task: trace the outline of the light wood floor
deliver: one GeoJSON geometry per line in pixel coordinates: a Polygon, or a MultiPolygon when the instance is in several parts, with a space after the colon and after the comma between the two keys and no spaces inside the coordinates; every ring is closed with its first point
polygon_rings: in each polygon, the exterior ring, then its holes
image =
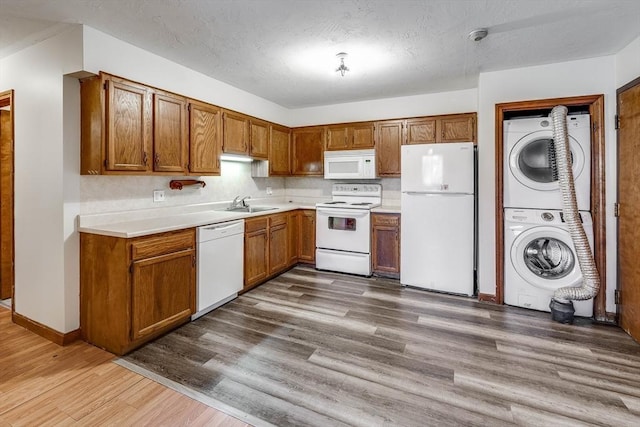
{"type": "Polygon", "coordinates": [[[552,322],[547,313],[481,303],[471,299],[448,296],[399,287],[396,282],[382,279],[365,279],[297,268],[245,294],[208,315],[177,330],[130,354],[124,359],[276,426],[388,425],[415,426],[475,425],[484,426],[515,425],[547,426],[554,425],[640,425],[640,346],[617,327],[598,325],[582,320],[571,326],[552,322]]]}
{"type": "Polygon", "coordinates": [[[90,426],[108,425],[127,426],[173,426],[188,425],[227,426],[240,427],[248,425],[227,415],[113,363],[113,355],[80,341],[67,347],[60,347],[12,323],[9,309],[0,306],[0,426],[35,426],[54,425],[71,426],[75,425],[90,426]]]}

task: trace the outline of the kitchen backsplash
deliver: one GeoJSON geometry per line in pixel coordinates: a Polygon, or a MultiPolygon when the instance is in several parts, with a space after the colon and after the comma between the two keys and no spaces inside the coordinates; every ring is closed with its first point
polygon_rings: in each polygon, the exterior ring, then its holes
{"type": "MultiPolygon", "coordinates": [[[[89,214],[186,205],[230,200],[239,195],[262,199],[269,198],[311,202],[330,199],[332,185],[335,181],[315,177],[265,178],[252,178],[250,164],[234,162],[222,162],[222,175],[215,177],[194,177],[206,182],[204,189],[199,186],[185,187],[181,190],[169,190],[169,181],[184,177],[154,176],[81,176],[80,185],[80,214],[89,214]],[[165,190],[165,202],[153,202],[153,190],[165,190]],[[267,187],[271,187],[272,195],[266,195],[267,187]]],[[[383,204],[392,205],[400,205],[400,178],[388,178],[375,181],[383,185],[383,204]]]]}

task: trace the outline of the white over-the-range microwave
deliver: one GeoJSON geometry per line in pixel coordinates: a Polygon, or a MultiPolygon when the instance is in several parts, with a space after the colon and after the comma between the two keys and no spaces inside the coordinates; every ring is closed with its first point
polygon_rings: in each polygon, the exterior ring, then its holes
{"type": "Polygon", "coordinates": [[[366,149],[363,150],[324,151],[324,179],[376,179],[376,162],[374,149],[366,149]]]}

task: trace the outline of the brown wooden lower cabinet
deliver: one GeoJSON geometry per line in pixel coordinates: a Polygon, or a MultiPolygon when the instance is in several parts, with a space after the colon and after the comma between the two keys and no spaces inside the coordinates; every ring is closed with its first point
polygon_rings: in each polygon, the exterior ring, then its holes
{"type": "Polygon", "coordinates": [[[288,266],[292,266],[296,264],[298,260],[300,228],[300,218],[301,214],[299,210],[295,210],[288,213],[288,248],[288,266]]]}
{"type": "Polygon", "coordinates": [[[298,262],[311,264],[315,264],[316,238],[316,211],[312,209],[300,210],[299,227],[299,231],[298,262]]]}
{"type": "Polygon", "coordinates": [[[284,271],[291,266],[289,248],[289,213],[282,213],[245,219],[245,268],[243,293],[272,277],[284,271]]]}
{"type": "Polygon", "coordinates": [[[189,320],[195,309],[195,228],[129,239],[82,233],[80,239],[81,246],[80,269],[81,330],[83,339],[112,353],[122,355],[165,332],[189,320]]]}
{"type": "Polygon", "coordinates": [[[285,270],[289,266],[288,235],[288,213],[283,213],[281,214],[270,215],[269,222],[269,275],[271,276],[285,270]]]}
{"type": "Polygon", "coordinates": [[[372,269],[375,274],[388,277],[399,278],[400,270],[400,214],[371,214],[372,256],[372,269]]]}
{"type": "Polygon", "coordinates": [[[268,278],[269,268],[268,216],[262,216],[245,220],[244,254],[244,286],[243,290],[247,290],[268,278]]]}

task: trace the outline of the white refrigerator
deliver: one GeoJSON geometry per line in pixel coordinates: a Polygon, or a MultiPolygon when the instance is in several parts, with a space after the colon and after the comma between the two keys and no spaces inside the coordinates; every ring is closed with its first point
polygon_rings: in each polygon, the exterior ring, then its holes
{"type": "Polygon", "coordinates": [[[401,157],[401,284],[449,293],[474,295],[475,239],[475,173],[474,144],[466,143],[455,143],[402,145],[401,157]]]}

